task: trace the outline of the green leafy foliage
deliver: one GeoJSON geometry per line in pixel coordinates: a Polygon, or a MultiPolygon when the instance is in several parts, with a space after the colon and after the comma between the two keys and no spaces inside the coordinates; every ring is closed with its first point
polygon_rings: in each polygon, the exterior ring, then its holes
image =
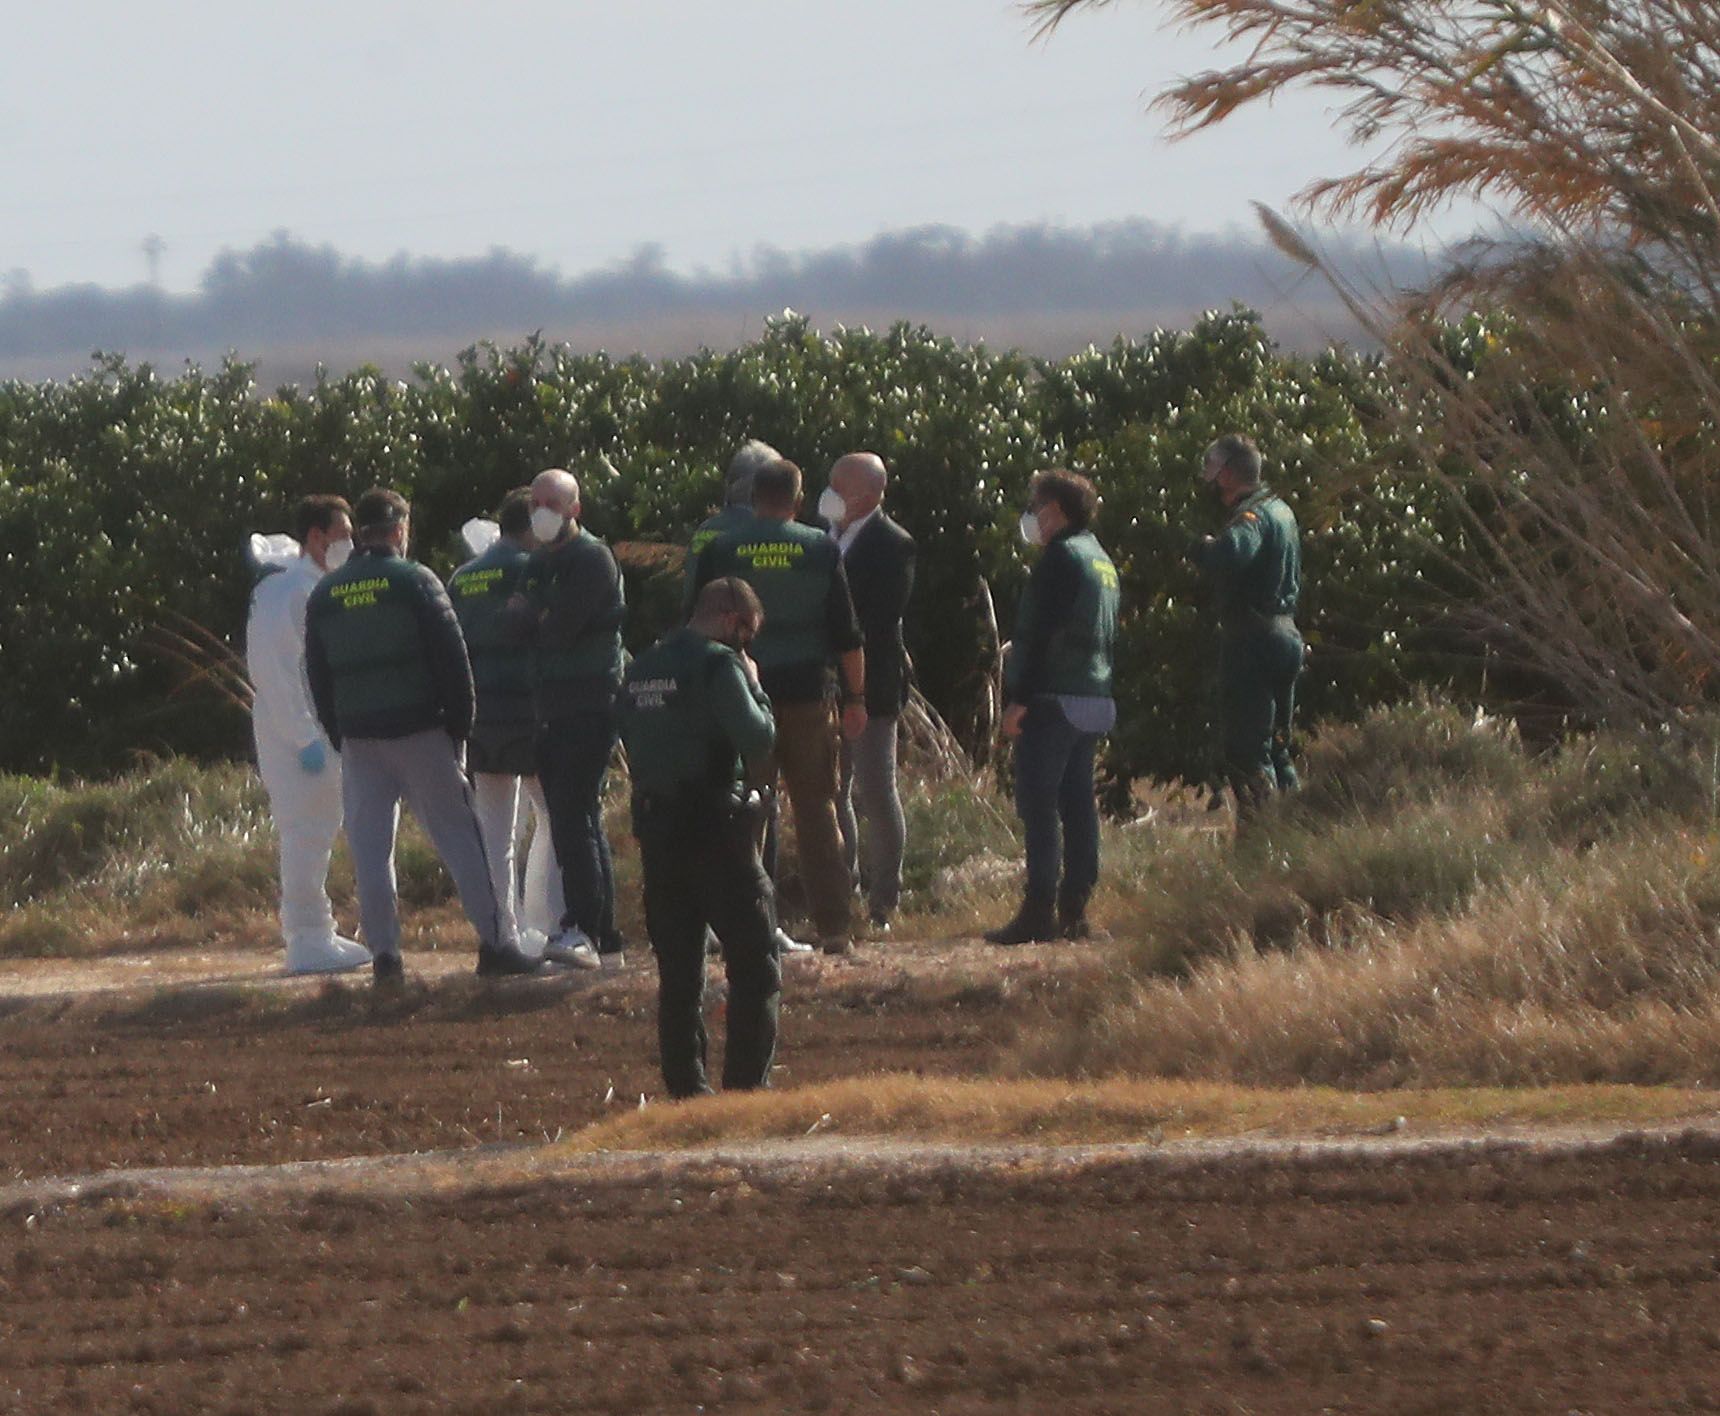
{"type": "Polygon", "coordinates": [[[1204,776],[1213,628],[1185,556],[1190,540],[1221,522],[1194,477],[1205,444],[1227,430],[1253,432],[1305,527],[1308,586],[1304,620],[1314,656],[1305,699],[1311,716],[1344,718],[1464,667],[1448,655],[1433,594],[1460,539],[1430,488],[1410,474],[1382,479],[1364,470],[1390,464],[1395,390],[1377,360],[1334,353],[1309,360],[1276,352],[1251,313],[1239,310],[1054,362],[964,345],[912,325],[819,333],[790,313],[745,347],[658,363],[579,353],[532,338],[515,348],[473,347],[449,369],[424,364],[405,382],[367,368],[261,397],[241,361],[168,379],[112,356],[68,384],[0,384],[0,556],[9,588],[0,614],[0,767],[110,774],[143,752],[228,756],[245,748],[245,713],[155,642],[162,625],[195,622],[240,649],[250,582],[241,551],[251,530],[283,530],[300,495],[390,484],[413,498],[416,551],[444,574],[463,557],[456,530],[545,466],[566,466],[581,478],[589,524],[614,542],[661,543],[661,553],[629,557],[630,643],[641,645],[666,628],[678,604],[678,547],[720,498],[721,469],[744,438],[763,437],[805,468],[810,501],[840,453],[871,447],[892,467],[891,509],[919,541],[919,587],[906,630],[923,692],[971,747],[988,735],[987,682],[996,647],[980,609],[991,592],[1005,639],[1028,565],[1013,530],[1032,471],[1062,464],[1093,474],[1105,501],[1097,530],[1125,575],[1119,693],[1124,712],[1108,765],[1112,778],[1204,776]]]}

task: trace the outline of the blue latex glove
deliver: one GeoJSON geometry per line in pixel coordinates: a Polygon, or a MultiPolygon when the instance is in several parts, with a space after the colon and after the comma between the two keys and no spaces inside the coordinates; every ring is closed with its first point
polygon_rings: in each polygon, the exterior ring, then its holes
{"type": "Polygon", "coordinates": [[[308,775],[318,775],[323,771],[327,763],[327,748],[321,740],[315,740],[303,747],[298,754],[299,765],[308,775]]]}

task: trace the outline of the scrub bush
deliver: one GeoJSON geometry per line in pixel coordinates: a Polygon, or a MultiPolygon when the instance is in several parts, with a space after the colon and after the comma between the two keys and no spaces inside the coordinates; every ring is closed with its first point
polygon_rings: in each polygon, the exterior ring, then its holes
{"type": "Polygon", "coordinates": [[[69,957],[142,943],[158,925],[176,934],[178,921],[253,911],[272,914],[277,900],[275,844],[261,787],[249,769],[228,764],[205,766],[183,759],[142,767],[103,782],[63,784],[18,777],[0,778],[0,896],[9,908],[0,920],[0,956],[69,957]]]}
{"type": "Polygon", "coordinates": [[[153,881],[198,864],[210,849],[231,844],[247,849],[268,845],[266,807],[260,786],[246,769],[230,766],[207,769],[181,759],[135,771],[107,781],[71,787],[18,778],[0,780],[0,795],[11,807],[0,820],[0,897],[13,906],[48,899],[70,887],[98,887],[133,898],[153,881]]]}

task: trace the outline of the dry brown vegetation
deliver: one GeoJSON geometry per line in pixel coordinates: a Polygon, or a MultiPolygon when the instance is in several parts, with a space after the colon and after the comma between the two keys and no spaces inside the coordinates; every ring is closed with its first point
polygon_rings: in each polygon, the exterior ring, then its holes
{"type": "MultiPolygon", "coordinates": [[[[1105,880],[1095,911],[1117,940],[1076,960],[1043,950],[1064,976],[1053,1012],[1001,1055],[1004,1068],[1074,1078],[1177,1078],[1271,1087],[1383,1088],[1611,1083],[1710,1085],[1720,1078],[1720,860],[1713,763],[1666,743],[1604,734],[1532,754],[1508,723],[1421,701],[1323,730],[1307,744],[1304,791],[1276,803],[1254,834],[1232,849],[1224,822],[1175,792],[1139,793],[1137,821],[1108,828],[1105,880]]],[[[13,957],[132,953],[196,944],[266,948],[271,933],[273,846],[255,789],[241,772],[168,764],[101,787],[55,788],[14,781],[0,869],[16,907],[0,925],[0,950],[13,957]]],[[[995,921],[1016,888],[1020,852],[1009,807],[992,788],[944,780],[911,790],[907,909],[887,950],[905,967],[912,998],[868,986],[866,1008],[933,1008],[939,950],[995,921]]],[[[409,834],[401,852],[409,948],[470,947],[433,851],[409,834]]],[[[624,917],[638,943],[636,864],[616,814],[624,917]]],[[[350,876],[339,864],[334,884],[343,911],[350,909],[350,876]]]]}
{"type": "Polygon", "coordinates": [[[1318,1084],[1362,1088],[1610,1082],[1713,1084],[1720,1076],[1720,884],[1711,785],[1700,761],[1639,740],[1579,739],[1536,758],[1508,726],[1421,703],[1325,733],[1311,745],[1308,793],[1281,802],[1235,851],[1210,838],[1168,839],[1129,886],[1111,925],[1127,940],[1125,965],[1093,989],[1075,1014],[1044,1030],[1028,1053],[1028,1069],[1069,1075],[1186,1077],[1275,1086],[1318,1084]]]}
{"type": "Polygon", "coordinates": [[[828,1082],[787,1091],[728,1095],[690,1105],[667,1105],[632,1111],[585,1129],[564,1145],[572,1152],[669,1150],[732,1143],[879,1136],[926,1142],[1049,1145],[1157,1142],[1246,1137],[1353,1137],[1547,1126],[1659,1126],[1714,1113],[1713,1095],[1699,1089],[1584,1086],[1515,1090],[1480,1086],[1363,1093],[1320,1086],[1248,1087],[1212,1082],[1110,1079],[1081,1084],[1043,1080],[982,1080],[893,1075],[828,1082]]]}

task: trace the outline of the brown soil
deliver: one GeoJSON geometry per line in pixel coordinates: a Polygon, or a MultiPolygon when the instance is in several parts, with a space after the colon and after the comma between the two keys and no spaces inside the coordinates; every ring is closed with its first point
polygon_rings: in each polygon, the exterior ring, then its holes
{"type": "MultiPolygon", "coordinates": [[[[403,1001],[378,1004],[364,974],[337,980],[279,980],[277,958],[263,953],[207,960],[200,986],[184,958],[171,966],[178,986],[116,992],[111,985],[136,971],[128,961],[45,966],[65,989],[45,998],[39,984],[0,997],[0,1132],[0,1181],[126,1167],[265,1163],[545,1140],[661,1094],[655,1043],[654,973],[644,951],[632,951],[624,973],[486,984],[469,977],[469,955],[408,954],[408,968],[419,980],[403,1001]],[[90,978],[109,979],[109,990],[89,991],[90,978]]],[[[801,956],[787,966],[776,1086],[872,1072],[973,1073],[987,1066],[1024,1017],[1091,955],[1048,947],[1004,953],[973,944],[875,946],[852,961],[801,956]]],[[[712,988],[713,1074],[721,1046],[720,990],[712,988]]]]}
{"type": "Polygon", "coordinates": [[[9,1235],[0,1275],[0,1411],[311,1412],[738,1410],[1309,1411],[1621,1411],[1713,1409],[1720,1394],[1720,1263],[1712,1221],[1720,1206],[1720,1145],[1695,1135],[1562,1153],[1503,1147],[1444,1153],[900,1166],[841,1161],[794,1168],[727,1160],[614,1170],[596,1162],[556,1179],[442,1195],[334,1191],[246,1204],[123,1193],[69,1205],[14,1203],[0,1219],[9,1235]]]}
{"type": "MultiPolygon", "coordinates": [[[[1613,1143],[1307,1151],[919,1152],[819,1144],[699,1158],[565,1157],[487,1147],[566,1133],[656,1091],[650,971],[638,957],[624,976],[486,987],[464,976],[464,960],[418,957],[419,986],[401,1003],[376,1007],[363,981],[250,983],[11,997],[0,1020],[0,1412],[313,1412],[738,1410],[1309,1411],[1623,1411],[1720,1408],[1720,1141],[1700,1133],[1613,1143]],[[178,1177],[159,1184],[115,1167],[253,1164],[434,1149],[467,1156],[259,1176],[178,1177]],[[45,1178],[79,1171],[99,1177],[72,1187],[45,1178]]],[[[853,963],[817,959],[792,965],[783,1037],[783,1085],[875,1071],[975,1072],[1092,954],[896,944],[853,963]]],[[[218,975],[246,979],[270,967],[261,954],[218,975]]]]}

